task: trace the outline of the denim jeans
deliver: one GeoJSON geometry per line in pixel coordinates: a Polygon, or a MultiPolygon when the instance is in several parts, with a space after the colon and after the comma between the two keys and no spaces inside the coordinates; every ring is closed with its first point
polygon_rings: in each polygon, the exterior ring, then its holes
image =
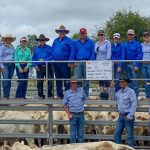
{"type": "Polygon", "coordinates": [[[82,143],[84,140],[84,114],[79,114],[81,115],[73,115],[73,116],[70,120],[70,143],[76,143],[76,139],[77,139],[77,143],[82,143]]]}
{"type": "MultiPolygon", "coordinates": [[[[7,79],[12,79],[12,77],[14,73],[15,65],[14,63],[6,63],[4,64],[5,72],[1,74],[3,74],[3,79],[7,79]]],[[[10,80],[9,81],[7,80],[6,82],[6,80],[2,82],[3,84],[3,96],[9,98],[10,94],[11,82],[10,80]]]]}
{"type": "Polygon", "coordinates": [[[121,144],[122,143],[121,138],[121,136],[123,132],[124,128],[126,128],[127,134],[127,141],[129,146],[134,147],[134,119],[130,120],[128,120],[126,119],[126,115],[122,115],[120,114],[117,121],[116,128],[114,134],[114,142],[118,144],[121,144]]]}
{"type": "MultiPolygon", "coordinates": [[[[37,71],[37,79],[44,79],[44,76],[46,79],[46,65],[44,64],[42,65],[38,65],[38,66],[40,70],[41,71],[37,71]]],[[[43,86],[43,82],[45,81],[41,80],[38,80],[37,83],[38,95],[39,97],[43,97],[44,98],[43,86]]],[[[48,97],[52,97],[53,95],[53,84],[52,80],[49,80],[48,83],[48,90],[47,88],[48,92],[48,97]]],[[[47,68],[48,74],[48,79],[52,79],[53,77],[53,70],[51,64],[48,64],[48,70],[47,68]]]]}
{"type": "MultiPolygon", "coordinates": [[[[81,78],[86,79],[86,63],[84,62],[78,62],[76,67],[75,70],[75,77],[78,79],[83,79],[81,78]]],[[[89,96],[89,81],[88,80],[84,80],[83,83],[83,89],[87,97],[89,96]]]]}
{"type": "MultiPolygon", "coordinates": [[[[27,85],[28,81],[26,80],[20,80],[18,84],[17,90],[16,93],[16,98],[26,98],[27,85]]],[[[18,77],[18,79],[28,79],[29,70],[26,72],[20,73],[18,68],[16,66],[16,73],[18,77]]],[[[21,65],[22,70],[23,69],[26,67],[26,63],[25,65],[21,65]]]]}
{"type": "MultiPolygon", "coordinates": [[[[150,64],[143,64],[142,67],[142,72],[143,80],[145,78],[146,79],[150,79],[150,64]]],[[[144,82],[145,86],[144,84],[145,90],[146,98],[150,98],[150,80],[144,80],[144,82]],[[148,85],[148,83],[149,83],[149,84],[148,85]]]]}
{"type": "MultiPolygon", "coordinates": [[[[54,70],[56,78],[57,79],[69,79],[70,77],[70,68],[68,67],[68,63],[54,63],[54,70]]],[[[61,98],[63,98],[63,92],[62,83],[63,81],[61,80],[57,80],[56,82],[57,96],[61,98]]],[[[64,83],[65,91],[69,89],[70,87],[69,83],[68,85],[66,81],[65,80],[64,83]]]]}
{"type": "MultiPolygon", "coordinates": [[[[134,63],[126,63],[126,75],[128,79],[134,79],[138,78],[138,72],[135,72],[134,69],[135,68],[134,63]]],[[[139,85],[137,80],[131,80],[130,85],[129,83],[130,88],[131,88],[135,91],[137,98],[139,94],[139,85]]]]}
{"type": "Polygon", "coordinates": [[[118,82],[117,80],[122,78],[122,70],[119,72],[117,72],[118,64],[114,64],[114,72],[115,86],[115,92],[117,92],[120,88],[119,80],[118,82]]]}

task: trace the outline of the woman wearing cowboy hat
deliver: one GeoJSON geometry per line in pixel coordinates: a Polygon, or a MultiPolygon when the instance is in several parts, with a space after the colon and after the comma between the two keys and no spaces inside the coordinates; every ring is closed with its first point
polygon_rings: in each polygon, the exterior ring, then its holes
{"type": "MultiPolygon", "coordinates": [[[[10,34],[6,34],[6,36],[2,37],[2,41],[5,43],[0,47],[0,61],[3,62],[8,61],[7,63],[1,63],[1,65],[0,65],[3,76],[3,79],[12,79],[13,73],[14,75],[15,64],[10,62],[9,64],[9,61],[14,61],[14,55],[15,49],[13,45],[11,44],[17,39],[10,34]]],[[[10,80],[6,80],[2,82],[3,84],[3,94],[4,98],[10,99],[9,98],[11,85],[11,81],[10,80]]]]}

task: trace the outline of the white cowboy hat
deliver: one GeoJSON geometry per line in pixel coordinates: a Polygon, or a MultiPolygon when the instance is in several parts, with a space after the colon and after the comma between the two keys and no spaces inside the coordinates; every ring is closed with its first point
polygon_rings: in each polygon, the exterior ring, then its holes
{"type": "Polygon", "coordinates": [[[13,37],[12,34],[8,33],[10,34],[5,34],[7,35],[3,37],[2,35],[2,40],[4,43],[7,38],[11,38],[12,40],[12,42],[16,40],[16,37],[13,37]]]}

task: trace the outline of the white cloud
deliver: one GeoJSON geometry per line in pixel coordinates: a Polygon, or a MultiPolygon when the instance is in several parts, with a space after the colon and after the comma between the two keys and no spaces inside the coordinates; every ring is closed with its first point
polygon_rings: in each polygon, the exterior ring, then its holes
{"type": "Polygon", "coordinates": [[[149,7],[150,1],[148,0],[133,0],[128,0],[124,1],[118,0],[94,0],[90,1],[84,0],[54,0],[56,1],[50,0],[27,0],[23,1],[17,0],[7,0],[1,1],[0,10],[0,19],[1,17],[0,26],[0,33],[3,35],[10,32],[15,35],[17,39],[15,43],[19,42],[19,38],[25,35],[34,33],[38,35],[43,32],[47,37],[52,37],[52,39],[56,37],[55,29],[59,27],[62,23],[71,31],[70,34],[78,32],[81,27],[86,27],[90,35],[96,32],[95,26],[104,26],[105,22],[109,19],[113,12],[124,8],[128,10],[130,6],[133,10],[138,10],[141,15],[148,16],[149,14],[149,7]]]}

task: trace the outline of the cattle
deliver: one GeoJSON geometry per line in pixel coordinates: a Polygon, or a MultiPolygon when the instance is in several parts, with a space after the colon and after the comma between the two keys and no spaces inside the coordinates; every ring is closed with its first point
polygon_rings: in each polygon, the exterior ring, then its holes
{"type": "Polygon", "coordinates": [[[5,145],[0,149],[7,150],[135,150],[135,149],[130,147],[126,145],[118,144],[108,141],[104,141],[100,142],[94,142],[82,143],[70,144],[55,146],[44,146],[41,148],[34,147],[36,148],[30,148],[30,147],[18,142],[14,143],[12,147],[10,147],[6,145],[5,145]]]}

